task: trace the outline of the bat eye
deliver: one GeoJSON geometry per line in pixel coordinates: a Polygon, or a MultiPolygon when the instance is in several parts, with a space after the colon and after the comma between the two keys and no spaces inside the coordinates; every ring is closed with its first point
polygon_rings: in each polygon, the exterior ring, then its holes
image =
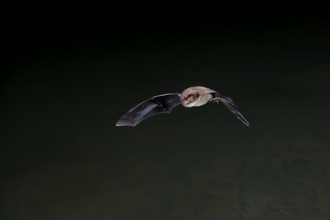
{"type": "Polygon", "coordinates": [[[193,95],[191,94],[189,94],[188,97],[189,98],[193,95]]]}

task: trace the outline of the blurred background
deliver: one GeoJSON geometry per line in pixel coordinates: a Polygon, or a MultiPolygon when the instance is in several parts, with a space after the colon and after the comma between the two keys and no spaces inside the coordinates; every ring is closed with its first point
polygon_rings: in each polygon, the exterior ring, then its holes
{"type": "Polygon", "coordinates": [[[6,30],[3,53],[6,57],[1,65],[0,100],[1,110],[0,167],[0,219],[9,219],[225,219],[330,219],[330,120],[329,116],[330,102],[330,20],[321,17],[300,19],[294,17],[264,17],[224,17],[218,20],[205,19],[180,21],[106,20],[101,23],[94,21],[85,25],[82,21],[64,23],[50,22],[46,24],[22,20],[12,31],[6,30]],[[180,92],[189,87],[199,85],[208,87],[231,97],[250,124],[249,129],[221,104],[211,103],[199,108],[176,107],[171,113],[153,116],[135,127],[115,127],[116,121],[133,106],[152,96],[172,92],[180,92]]]}

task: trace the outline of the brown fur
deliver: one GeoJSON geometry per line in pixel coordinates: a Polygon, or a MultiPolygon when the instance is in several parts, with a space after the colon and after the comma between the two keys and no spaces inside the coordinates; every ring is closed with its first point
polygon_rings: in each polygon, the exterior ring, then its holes
{"type": "Polygon", "coordinates": [[[181,102],[186,101],[187,103],[187,104],[183,106],[188,107],[194,107],[201,106],[207,103],[212,97],[212,95],[208,94],[204,94],[209,91],[210,91],[210,89],[205,87],[200,86],[196,86],[194,87],[190,87],[183,91],[180,96],[181,102]]]}

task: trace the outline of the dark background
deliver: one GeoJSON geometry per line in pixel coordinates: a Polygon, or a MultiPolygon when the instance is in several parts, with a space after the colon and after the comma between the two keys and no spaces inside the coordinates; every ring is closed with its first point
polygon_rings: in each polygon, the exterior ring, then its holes
{"type": "Polygon", "coordinates": [[[180,21],[167,20],[155,21],[136,19],[110,19],[102,22],[94,21],[89,23],[77,20],[60,23],[55,20],[45,22],[41,19],[19,21],[14,29],[6,29],[2,53],[6,57],[1,64],[0,101],[1,105],[0,204],[0,219],[245,219],[328,219],[330,215],[330,132],[329,128],[330,38],[329,20],[323,17],[300,18],[285,16],[251,17],[224,17],[220,19],[199,19],[180,21]],[[231,96],[245,117],[251,124],[249,129],[223,106],[212,103],[199,108],[184,109],[181,105],[170,113],[152,117],[135,127],[115,127],[116,121],[134,105],[154,95],[171,92],[179,92],[194,85],[202,85],[231,96]]]}

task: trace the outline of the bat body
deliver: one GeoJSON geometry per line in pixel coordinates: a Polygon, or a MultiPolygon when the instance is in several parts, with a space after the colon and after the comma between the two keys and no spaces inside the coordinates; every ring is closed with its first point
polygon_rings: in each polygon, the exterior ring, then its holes
{"type": "Polygon", "coordinates": [[[156,114],[165,113],[170,113],[173,108],[181,104],[185,107],[196,107],[201,106],[205,104],[210,101],[219,102],[223,103],[232,113],[236,115],[238,119],[242,121],[245,125],[249,126],[249,123],[239,111],[237,107],[233,101],[229,96],[223,95],[215,91],[205,87],[198,86],[188,88],[181,93],[171,93],[155,96],[149,99],[142,102],[134,107],[121,117],[116,124],[116,126],[131,126],[135,127],[139,123],[149,117],[156,114]]]}

